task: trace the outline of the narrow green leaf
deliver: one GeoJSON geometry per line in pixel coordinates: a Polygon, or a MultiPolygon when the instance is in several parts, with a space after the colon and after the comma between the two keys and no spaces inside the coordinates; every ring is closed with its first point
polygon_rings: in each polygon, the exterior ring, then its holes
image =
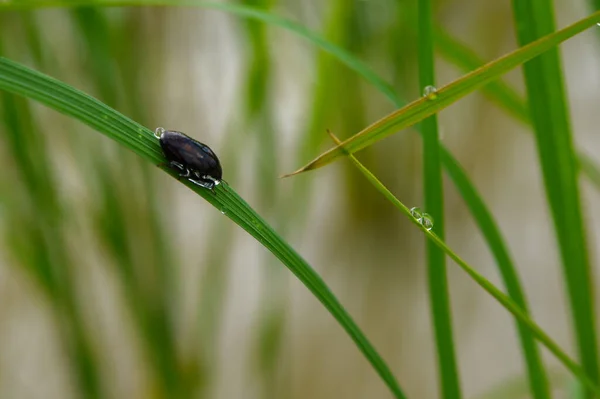
{"type": "MultiPolygon", "coordinates": [[[[151,131],[91,97],[59,81],[0,56],[0,89],[36,100],[64,114],[77,119],[122,144],[145,159],[157,165],[165,161],[156,138],[151,131]]],[[[357,345],[396,398],[406,398],[389,368],[347,312],[317,273],[232,189],[225,183],[218,185],[214,194],[189,182],[183,182],[250,234],[284,263],[331,313],[357,345]]],[[[177,174],[165,166],[160,167],[174,177],[177,174]]]]}
{"type": "MultiPolygon", "coordinates": [[[[426,246],[428,269],[428,285],[438,364],[441,382],[441,396],[446,399],[461,399],[461,393],[458,368],[455,350],[451,313],[450,298],[444,252],[431,241],[427,239],[426,246]]],[[[444,236],[444,207],[441,162],[437,118],[435,114],[423,120],[420,125],[423,141],[423,167],[425,212],[432,214],[436,222],[433,229],[442,240],[444,236]]],[[[418,5],[418,52],[419,82],[420,86],[431,99],[435,99],[435,76],[431,4],[429,0],[419,0],[418,5]]]]}
{"type": "Polygon", "coordinates": [[[388,115],[346,140],[340,145],[327,151],[305,166],[287,176],[296,174],[319,168],[332,162],[345,152],[342,147],[349,153],[354,153],[400,130],[408,127],[440,111],[460,99],[512,69],[556,46],[562,42],[592,26],[600,20],[600,12],[597,12],[559,31],[548,35],[513,52],[487,64],[472,72],[437,90],[435,99],[425,96],[388,115]]]}

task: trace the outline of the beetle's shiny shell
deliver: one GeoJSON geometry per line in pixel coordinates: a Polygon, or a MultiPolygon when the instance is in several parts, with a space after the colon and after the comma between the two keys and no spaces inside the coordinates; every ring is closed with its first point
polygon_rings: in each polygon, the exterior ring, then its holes
{"type": "Polygon", "coordinates": [[[168,161],[172,162],[176,162],[191,172],[197,172],[201,176],[207,175],[215,179],[220,181],[222,177],[222,171],[220,163],[215,153],[206,145],[197,141],[181,132],[165,130],[161,135],[159,139],[160,145],[168,161]]]}

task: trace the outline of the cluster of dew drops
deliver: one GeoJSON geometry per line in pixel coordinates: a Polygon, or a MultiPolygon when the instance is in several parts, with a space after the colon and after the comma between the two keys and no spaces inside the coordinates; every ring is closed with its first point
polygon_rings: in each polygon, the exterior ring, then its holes
{"type": "Polygon", "coordinates": [[[429,231],[433,228],[434,222],[433,218],[427,213],[423,213],[420,208],[416,207],[414,207],[410,209],[411,216],[419,223],[428,231],[429,231]]]}

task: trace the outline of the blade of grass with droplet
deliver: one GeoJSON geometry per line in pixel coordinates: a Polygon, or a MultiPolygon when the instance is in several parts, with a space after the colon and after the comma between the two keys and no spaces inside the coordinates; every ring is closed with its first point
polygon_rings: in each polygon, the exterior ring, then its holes
{"type": "MultiPolygon", "coordinates": [[[[148,161],[158,165],[165,162],[157,140],[150,130],[142,126],[95,99],[61,82],[0,56],[0,89],[36,100],[64,114],[77,119],[125,146],[148,161]]],[[[214,194],[186,181],[185,184],[222,212],[256,239],[282,261],[305,285],[335,318],[353,340],[396,398],[406,398],[389,368],[347,312],[317,273],[234,191],[225,183],[218,185],[214,194]]],[[[177,174],[166,166],[161,166],[163,170],[173,176],[177,174]]]]}
{"type": "MultiPolygon", "coordinates": [[[[577,164],[573,142],[566,94],[558,49],[553,48],[544,54],[524,64],[523,70],[540,163],[542,171],[547,200],[550,207],[560,251],[575,333],[578,356],[588,376],[596,383],[600,381],[594,300],[593,281],[586,240],[577,175],[577,164]]],[[[555,34],[554,8],[551,0],[516,0],[512,2],[518,41],[522,45],[526,45],[548,35],[555,34]]],[[[588,390],[586,397],[590,398],[594,396],[593,392],[588,390]]]]}
{"type": "MultiPolygon", "coordinates": [[[[444,30],[439,27],[435,27],[435,34],[436,50],[447,60],[458,67],[465,72],[469,72],[478,68],[485,64],[485,61],[478,56],[473,50],[457,40],[444,30]]],[[[527,124],[530,123],[529,111],[525,102],[518,93],[507,84],[500,80],[496,80],[482,87],[482,91],[488,98],[506,110],[507,112],[518,120],[527,124]]]]}
{"type": "MultiPolygon", "coordinates": [[[[485,63],[473,50],[461,43],[439,27],[436,27],[435,32],[436,48],[447,60],[467,72],[478,68],[485,63]]],[[[483,87],[482,91],[488,98],[496,103],[521,122],[531,125],[531,121],[528,109],[525,102],[518,93],[507,84],[501,81],[494,81],[483,87]]],[[[592,183],[598,189],[600,189],[600,169],[596,163],[587,155],[582,151],[578,151],[578,165],[582,172],[592,183]]]]}
{"type": "Polygon", "coordinates": [[[289,175],[296,174],[319,168],[332,162],[346,151],[350,153],[354,153],[400,130],[411,126],[427,117],[436,113],[484,85],[492,81],[508,71],[541,54],[553,48],[564,41],[592,26],[600,21],[600,11],[589,16],[561,30],[543,37],[513,52],[487,64],[438,89],[434,100],[427,97],[423,97],[379,120],[343,142],[338,146],[327,151],[305,166],[289,175]]]}
{"type": "MultiPolygon", "coordinates": [[[[462,397],[454,342],[446,264],[444,252],[430,240],[426,240],[426,249],[428,269],[428,283],[430,302],[437,352],[437,358],[441,384],[441,397],[447,399],[458,399],[462,397]]],[[[445,222],[441,164],[437,118],[435,114],[421,120],[420,129],[423,140],[423,178],[425,210],[435,218],[436,223],[432,228],[441,239],[443,239],[445,222]]],[[[418,71],[420,87],[430,90],[435,87],[434,51],[432,25],[431,4],[429,0],[420,0],[418,4],[418,71]]],[[[425,94],[435,96],[434,92],[425,94]]]]}
{"type": "MultiPolygon", "coordinates": [[[[481,287],[493,297],[521,323],[526,326],[530,333],[552,353],[556,356],[558,360],[584,384],[598,395],[600,395],[600,388],[585,372],[580,365],[573,360],[561,349],[559,345],[548,336],[527,314],[517,303],[501,291],[482,275],[460,257],[442,240],[432,231],[427,228],[413,216],[411,210],[407,207],[390,191],[365,167],[353,155],[348,153],[347,155],[356,166],[376,189],[398,209],[430,239],[453,260],[481,287]]],[[[342,142],[331,134],[333,140],[337,145],[342,142]]]]}

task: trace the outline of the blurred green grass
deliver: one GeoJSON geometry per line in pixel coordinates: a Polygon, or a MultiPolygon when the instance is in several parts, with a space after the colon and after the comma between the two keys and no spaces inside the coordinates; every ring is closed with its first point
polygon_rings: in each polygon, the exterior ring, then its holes
{"type": "MultiPolygon", "coordinates": [[[[72,226],[78,222],[67,210],[79,206],[74,198],[65,197],[59,190],[62,162],[56,157],[75,160],[77,174],[92,199],[81,212],[90,219],[94,245],[106,256],[101,263],[119,278],[121,301],[133,323],[149,373],[144,397],[211,397],[218,359],[214,346],[219,339],[235,230],[215,218],[208,223],[214,234],[206,246],[207,269],[199,288],[197,328],[204,340],[182,349],[177,340],[181,327],[177,325],[177,277],[183,266],[177,261],[178,243],[167,233],[170,215],[164,209],[173,199],[156,180],[156,169],[114,144],[92,134],[82,137],[69,131],[81,127],[63,119],[58,123],[65,131],[52,132],[56,123],[26,100],[2,93],[1,142],[6,156],[3,166],[17,172],[0,176],[2,208],[10,210],[2,221],[11,265],[27,270],[56,310],[56,318],[61,321],[61,335],[82,397],[108,397],[108,384],[97,353],[102,350],[95,341],[94,324],[78,300],[79,284],[74,271],[86,256],[73,250],[72,226]],[[60,156],[52,152],[51,138],[64,145],[60,156]]],[[[161,33],[148,37],[139,34],[148,22],[156,27],[165,21],[165,12],[133,8],[112,9],[85,8],[70,10],[1,12],[2,47],[0,53],[66,81],[83,82],[85,90],[148,127],[158,123],[145,97],[161,95],[137,76],[143,59],[137,52],[161,33]],[[74,35],[61,50],[71,55],[66,59],[50,45],[46,22],[63,23],[74,35]]],[[[284,234],[305,228],[304,216],[310,211],[315,184],[302,177],[286,193],[275,178],[278,171],[290,165],[279,151],[274,110],[277,104],[272,84],[275,54],[270,51],[270,38],[277,34],[260,21],[241,21],[247,58],[240,98],[242,122],[232,121],[222,150],[223,158],[231,160],[226,178],[235,183],[248,161],[255,175],[260,213],[269,217],[284,234]],[[253,160],[241,157],[247,145],[260,147],[253,160]]],[[[328,141],[323,129],[355,133],[368,124],[372,114],[366,111],[378,95],[365,88],[358,76],[336,62],[336,55],[315,54],[315,80],[296,153],[287,155],[299,165],[321,151],[328,141]]],[[[409,99],[412,88],[405,77],[414,59],[415,43],[400,36],[407,34],[405,20],[415,10],[401,2],[387,5],[402,17],[382,23],[364,16],[369,4],[335,1],[325,8],[324,37],[366,60],[382,47],[381,37],[393,45],[392,58],[374,59],[393,75],[396,88],[409,99]]],[[[290,382],[282,352],[288,303],[285,277],[269,257],[265,259],[262,307],[265,316],[258,320],[256,367],[261,372],[263,397],[283,397],[290,382]]],[[[343,169],[349,210],[346,222],[361,230],[374,227],[369,220],[386,218],[381,199],[366,190],[351,168],[343,169]]],[[[516,96],[504,96],[507,86],[490,86],[489,96],[522,121],[524,111],[516,96]]],[[[380,159],[381,150],[369,148],[360,155],[380,173],[393,174],[380,159]]],[[[586,254],[585,241],[577,236],[563,255],[563,265],[570,263],[570,251],[586,254]]],[[[451,61],[472,68],[476,62],[465,54],[453,53],[451,61]]],[[[579,272],[569,289],[576,290],[590,283],[590,276],[579,272]]],[[[594,345],[580,341],[580,352],[596,358],[594,345]]],[[[280,6],[273,1],[247,3],[270,11],[280,6]]],[[[557,226],[556,231],[569,235],[575,227],[557,226]]],[[[589,314],[578,316],[584,324],[592,321],[589,314]]],[[[568,209],[580,208],[576,196],[568,209]]],[[[379,90],[394,90],[391,86],[381,85],[379,90]]],[[[439,35],[447,41],[451,37],[442,31],[439,35]]],[[[591,372],[594,360],[587,360],[591,372]]],[[[589,300],[593,294],[582,292],[589,300]]]]}

